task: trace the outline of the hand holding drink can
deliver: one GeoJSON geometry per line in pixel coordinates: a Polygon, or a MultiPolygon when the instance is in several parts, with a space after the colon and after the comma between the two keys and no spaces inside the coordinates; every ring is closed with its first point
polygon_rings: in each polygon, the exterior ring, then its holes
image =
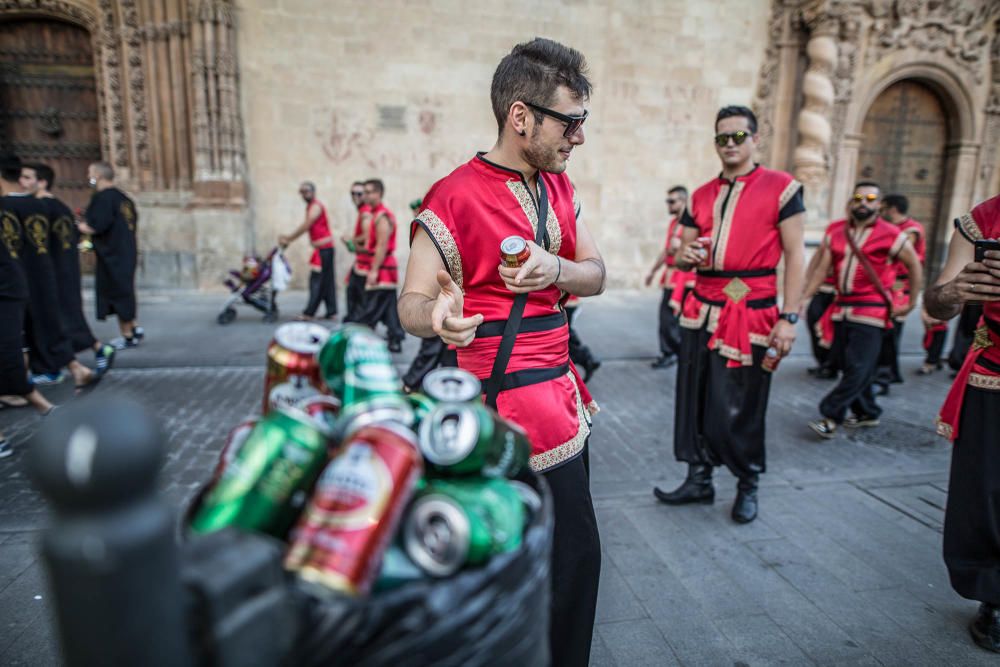
{"type": "Polygon", "coordinates": [[[703,256],[703,260],[698,266],[702,268],[708,268],[712,266],[711,247],[712,240],[711,236],[701,236],[696,241],[700,246],[703,256]]]}
{"type": "Polygon", "coordinates": [[[519,236],[511,236],[504,239],[500,245],[500,251],[501,261],[504,266],[508,268],[517,268],[523,265],[531,256],[531,251],[525,239],[519,236]]]}

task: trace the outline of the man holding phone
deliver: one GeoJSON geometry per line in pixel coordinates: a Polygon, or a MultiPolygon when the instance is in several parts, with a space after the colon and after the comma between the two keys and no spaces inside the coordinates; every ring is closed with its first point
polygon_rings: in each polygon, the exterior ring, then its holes
{"type": "Polygon", "coordinates": [[[996,500],[1000,495],[1000,321],[1000,236],[1000,196],[995,196],[954,221],[957,232],[952,236],[947,261],[936,283],[925,294],[926,310],[931,317],[945,321],[958,315],[966,304],[982,304],[983,313],[970,348],[938,417],[938,432],[954,442],[944,528],[943,551],[952,586],[963,597],[981,602],[979,612],[970,625],[970,633],[977,644],[988,650],[1000,653],[1000,515],[996,510],[996,500]]]}

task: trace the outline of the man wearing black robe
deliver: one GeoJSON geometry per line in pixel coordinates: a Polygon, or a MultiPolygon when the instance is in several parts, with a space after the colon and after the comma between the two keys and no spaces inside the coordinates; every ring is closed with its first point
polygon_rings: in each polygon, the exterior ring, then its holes
{"type": "Polygon", "coordinates": [[[89,182],[96,190],[85,213],[86,222],[77,223],[79,230],[92,236],[97,262],[95,273],[96,317],[103,321],[110,315],[117,315],[121,337],[111,342],[117,348],[135,347],[143,337],[143,330],[136,325],[137,309],[134,282],[137,260],[136,230],[138,215],[134,202],[114,185],[114,169],[104,161],[90,164],[88,171],[89,182]]]}
{"type": "Polygon", "coordinates": [[[23,165],[20,183],[23,189],[35,195],[45,206],[50,224],[49,252],[55,273],[60,317],[64,331],[75,353],[90,349],[94,350],[97,370],[104,372],[112,364],[115,351],[114,347],[103,343],[95,338],[83,313],[78,245],[79,233],[75,225],[73,211],[50,192],[55,180],[54,171],[47,165],[34,163],[23,165]]]}

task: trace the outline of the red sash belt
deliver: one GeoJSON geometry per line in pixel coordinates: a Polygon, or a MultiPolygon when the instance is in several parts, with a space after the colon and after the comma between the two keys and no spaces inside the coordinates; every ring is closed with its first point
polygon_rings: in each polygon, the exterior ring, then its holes
{"type": "Polygon", "coordinates": [[[956,440],[959,434],[959,425],[961,410],[969,378],[977,364],[993,369],[1000,374],[1000,364],[981,358],[984,351],[992,347],[1000,347],[1000,322],[995,322],[984,318],[976,331],[973,343],[940,411],[937,427],[938,433],[952,441],[956,440]]]}
{"type": "Polygon", "coordinates": [[[708,342],[709,349],[714,350],[724,347],[739,353],[741,361],[730,358],[727,362],[727,367],[733,368],[748,364],[745,360],[752,355],[751,332],[748,319],[748,309],[767,309],[775,306],[777,293],[775,269],[745,271],[699,271],[694,292],[695,298],[704,303],[721,308],[717,326],[708,342]]]}
{"type": "Polygon", "coordinates": [[[883,318],[886,330],[893,328],[892,313],[885,301],[879,300],[878,295],[855,295],[847,294],[837,298],[834,305],[843,308],[847,307],[860,308],[880,309],[883,313],[883,318]]]}
{"type": "Polygon", "coordinates": [[[926,328],[923,344],[923,350],[929,350],[932,344],[934,335],[940,332],[946,332],[948,328],[946,323],[939,323],[926,328]]]}

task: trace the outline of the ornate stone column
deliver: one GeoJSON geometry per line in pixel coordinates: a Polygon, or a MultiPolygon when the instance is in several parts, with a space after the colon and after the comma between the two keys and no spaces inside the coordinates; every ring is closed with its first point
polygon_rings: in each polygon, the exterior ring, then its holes
{"type": "Polygon", "coordinates": [[[985,109],[985,126],[983,142],[985,149],[982,154],[982,162],[980,172],[980,177],[977,181],[974,197],[977,202],[997,194],[1000,187],[1000,175],[997,171],[997,156],[995,148],[1000,142],[1000,26],[994,36],[991,48],[991,86],[985,109]]]}

